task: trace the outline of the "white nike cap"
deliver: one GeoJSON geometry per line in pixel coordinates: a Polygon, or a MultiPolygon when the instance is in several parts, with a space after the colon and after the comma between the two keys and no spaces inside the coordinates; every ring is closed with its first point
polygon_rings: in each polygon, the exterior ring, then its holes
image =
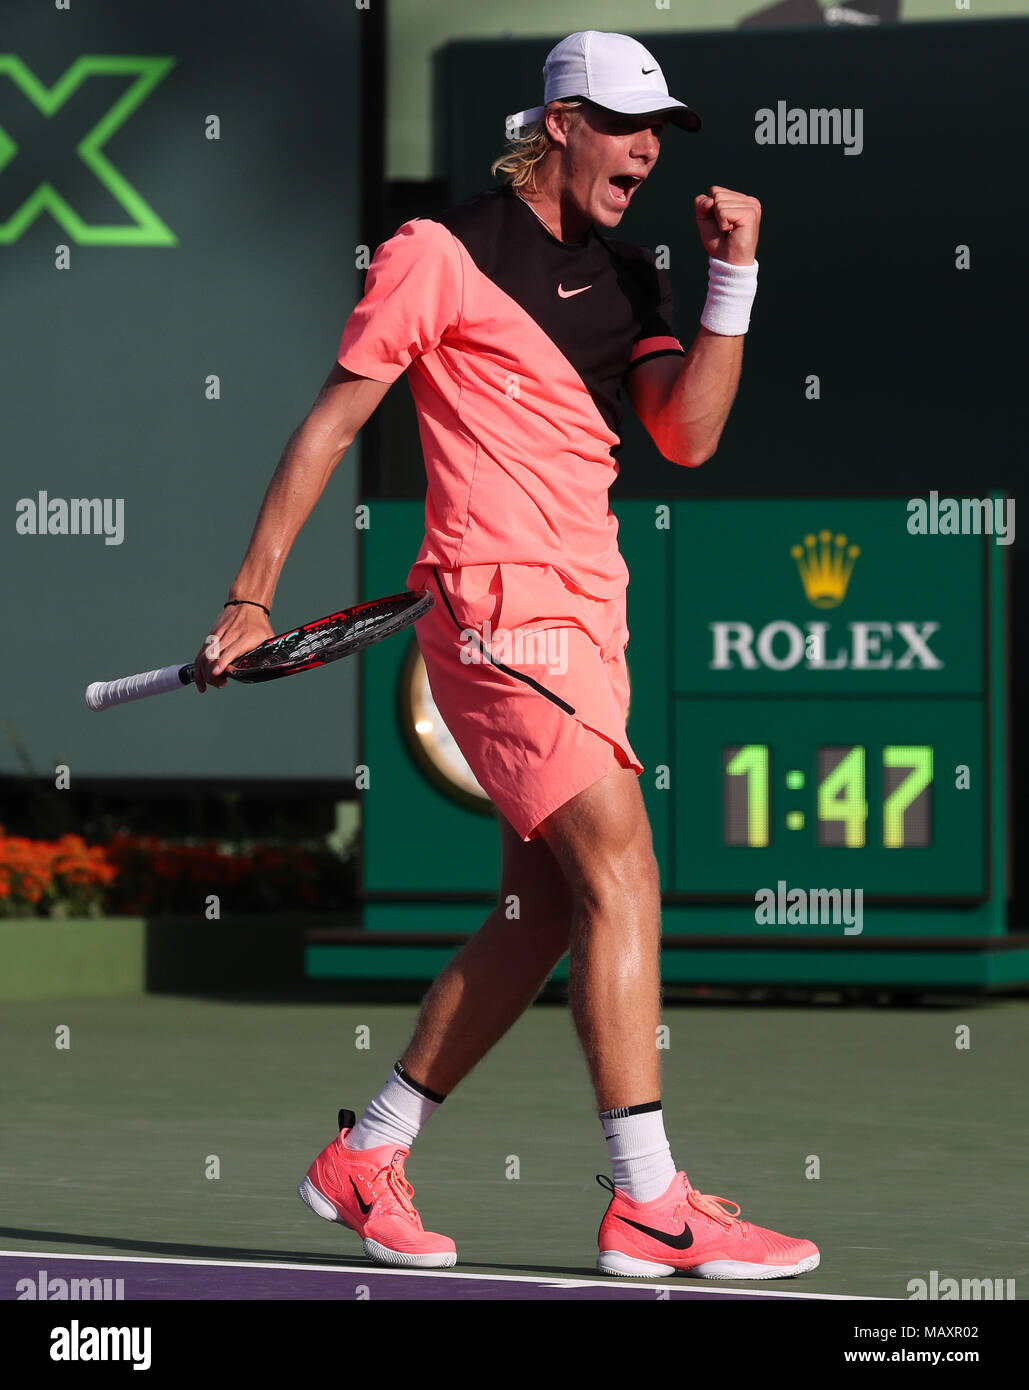
{"type": "Polygon", "coordinates": [[[702,125],[699,116],[684,103],[670,97],[660,66],[644,46],[627,35],[584,30],[568,36],[551,50],[544,66],[544,104],[507,117],[507,130],[512,131],[532,124],[543,116],[546,104],[564,98],[581,97],[605,109],[622,114],[666,114],[673,123],[688,131],[698,131],[702,125]]]}

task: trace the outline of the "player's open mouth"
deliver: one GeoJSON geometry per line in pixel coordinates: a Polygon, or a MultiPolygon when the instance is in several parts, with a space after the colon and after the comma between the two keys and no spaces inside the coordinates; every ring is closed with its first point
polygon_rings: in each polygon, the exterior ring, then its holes
{"type": "Polygon", "coordinates": [[[631,175],[618,175],[609,180],[609,187],[612,201],[621,206],[627,206],[636,187],[642,182],[641,178],[631,175]]]}

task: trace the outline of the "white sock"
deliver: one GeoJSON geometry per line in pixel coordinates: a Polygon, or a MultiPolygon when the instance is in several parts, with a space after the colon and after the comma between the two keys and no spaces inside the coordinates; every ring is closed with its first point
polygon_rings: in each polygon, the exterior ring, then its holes
{"type": "Polygon", "coordinates": [[[624,1190],[636,1201],[649,1202],[663,1195],[675,1176],[676,1170],[665,1134],[661,1102],[655,1102],[636,1106],[616,1108],[600,1114],[612,1166],[612,1175],[615,1186],[624,1190]]]}
{"type": "Polygon", "coordinates": [[[353,1149],[367,1149],[389,1144],[410,1148],[422,1127],[445,1098],[411,1080],[398,1060],[389,1079],[376,1098],[370,1103],[346,1138],[347,1147],[353,1149]]]}

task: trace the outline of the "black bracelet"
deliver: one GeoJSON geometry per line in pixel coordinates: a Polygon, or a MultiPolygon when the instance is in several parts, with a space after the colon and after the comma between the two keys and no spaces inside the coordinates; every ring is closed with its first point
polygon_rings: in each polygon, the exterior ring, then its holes
{"type": "Polygon", "coordinates": [[[244,600],[229,600],[222,606],[232,606],[247,605],[256,606],[262,609],[270,619],[270,610],[263,605],[254,601],[244,600]]]}

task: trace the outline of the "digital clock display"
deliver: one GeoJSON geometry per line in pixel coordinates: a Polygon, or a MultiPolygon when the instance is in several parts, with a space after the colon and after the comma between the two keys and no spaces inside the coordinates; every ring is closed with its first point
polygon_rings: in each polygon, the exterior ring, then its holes
{"type": "Polygon", "coordinates": [[[729,745],[723,749],[723,842],[726,846],[771,847],[777,833],[789,836],[806,830],[814,819],[817,846],[863,850],[868,842],[870,760],[875,757],[880,771],[872,784],[879,788],[880,802],[877,823],[882,846],[887,849],[928,848],[932,843],[933,749],[930,745],[886,744],[875,750],[861,745],[832,745],[816,747],[813,760],[814,777],[803,767],[790,766],[777,775],[772,763],[772,750],[767,743],[729,745]]]}

